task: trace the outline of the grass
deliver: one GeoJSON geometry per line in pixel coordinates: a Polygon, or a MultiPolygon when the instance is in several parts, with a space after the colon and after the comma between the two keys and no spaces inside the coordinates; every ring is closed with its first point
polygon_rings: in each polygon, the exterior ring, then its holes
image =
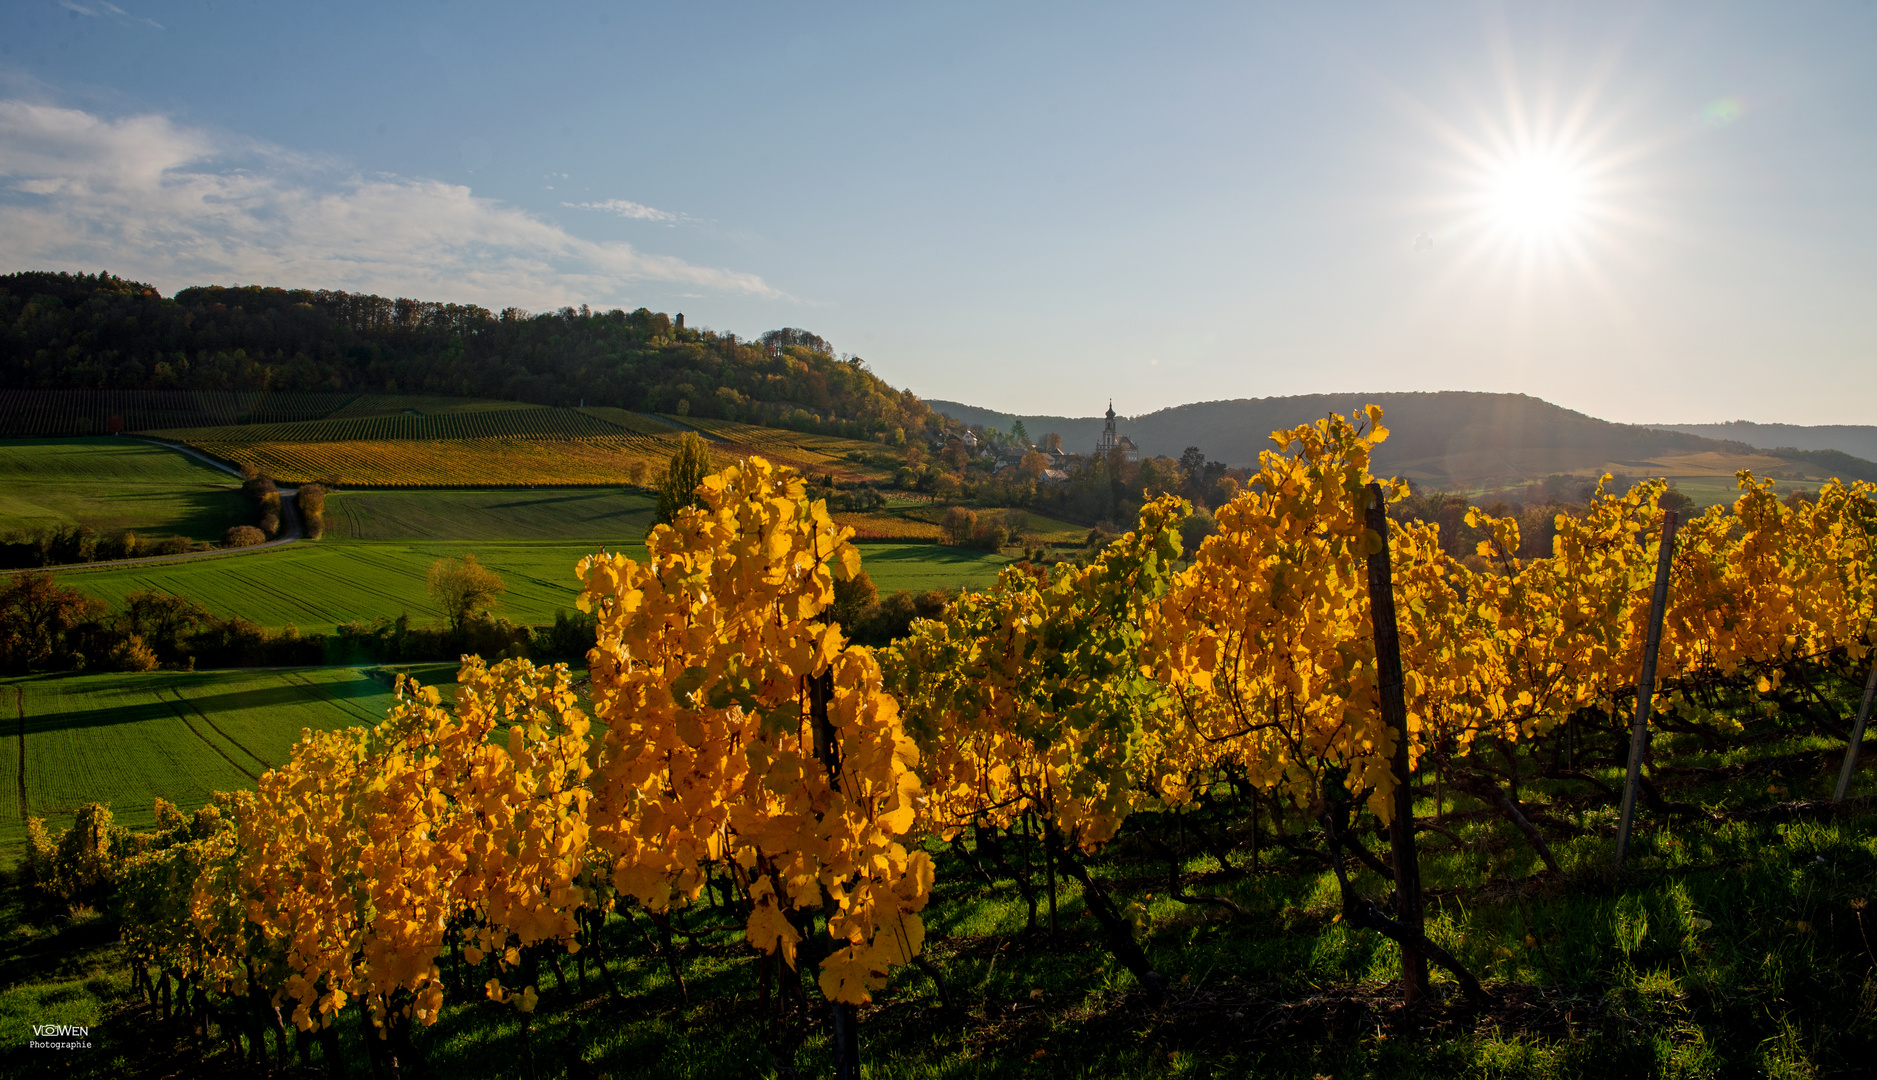
{"type": "Polygon", "coordinates": [[[597,542],[505,541],[366,541],[301,543],[245,557],[84,571],[62,568],[55,570],[59,581],[120,606],[126,594],[144,589],[184,594],[221,617],[243,616],[270,628],[292,624],[303,632],[330,632],[340,623],[409,614],[419,622],[440,618],[426,592],[427,569],[436,560],[472,553],[502,577],[508,589],[495,611],[515,622],[550,623],[557,609],[571,609],[578,583],[572,572],[579,559],[601,547],[597,542]]]}
{"type": "Polygon", "coordinates": [[[345,491],[332,494],[326,503],[334,537],[370,540],[411,539],[579,539],[617,543],[642,538],[656,516],[656,497],[636,490],[577,489],[495,490],[443,490],[345,491]]]}
{"type": "Polygon", "coordinates": [[[228,526],[248,521],[248,507],[232,477],[176,451],[132,439],[102,436],[78,438],[0,440],[0,534],[87,524],[103,534],[127,528],[156,535],[180,535],[203,540],[219,540],[228,526]]]}
{"type": "MultiPolygon", "coordinates": [[[[392,701],[389,670],[350,668],[311,669],[52,675],[0,679],[0,774],[6,789],[0,797],[0,850],[8,863],[17,856],[27,815],[66,820],[83,802],[109,802],[120,823],[138,829],[154,828],[153,799],[160,794],[188,812],[208,801],[214,791],[250,787],[264,769],[283,763],[304,729],[327,730],[379,721],[392,701]],[[18,795],[23,749],[25,808],[18,795]]],[[[449,682],[454,665],[422,665],[425,681],[449,682]]]]}
{"type": "MultiPolygon", "coordinates": [[[[304,633],[331,632],[339,623],[408,614],[419,623],[439,618],[426,592],[426,574],[433,561],[471,553],[501,576],[508,588],[495,612],[517,623],[551,623],[557,610],[571,609],[579,586],[573,570],[581,558],[602,548],[602,540],[489,540],[435,539],[299,543],[253,555],[156,565],[96,569],[56,568],[58,581],[120,606],[127,594],[145,589],[184,594],[220,617],[243,616],[270,628],[292,624],[304,633]]],[[[1006,557],[927,544],[868,544],[861,547],[864,568],[882,592],[983,586],[990,584],[1006,557]]],[[[604,545],[642,560],[645,549],[635,542],[604,545]]],[[[433,531],[449,531],[451,522],[441,518],[433,531]]]]}

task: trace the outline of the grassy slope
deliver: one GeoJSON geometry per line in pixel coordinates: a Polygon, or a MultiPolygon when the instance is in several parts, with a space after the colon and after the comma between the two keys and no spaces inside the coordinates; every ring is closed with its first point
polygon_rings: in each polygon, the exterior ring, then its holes
{"type": "Polygon", "coordinates": [[[86,438],[0,440],[0,533],[87,523],[102,533],[127,528],[156,535],[178,534],[197,539],[220,539],[227,526],[248,521],[247,507],[232,477],[179,453],[136,440],[103,436],[86,438]]]}
{"type": "MultiPolygon", "coordinates": [[[[59,581],[119,605],[129,592],[151,589],[184,594],[224,618],[240,615],[270,627],[293,623],[303,632],[328,632],[341,622],[407,613],[420,623],[436,619],[424,583],[433,560],[471,553],[503,577],[508,590],[496,612],[516,622],[548,623],[558,609],[571,609],[578,586],[573,569],[581,558],[603,546],[599,540],[470,541],[462,540],[415,540],[411,541],[330,541],[297,544],[255,555],[163,565],[92,570],[58,569],[59,581]]],[[[880,591],[986,585],[1007,560],[1001,556],[929,545],[870,544],[862,547],[863,564],[880,591]]],[[[645,550],[638,544],[615,544],[610,547],[641,559],[645,550]]]]}

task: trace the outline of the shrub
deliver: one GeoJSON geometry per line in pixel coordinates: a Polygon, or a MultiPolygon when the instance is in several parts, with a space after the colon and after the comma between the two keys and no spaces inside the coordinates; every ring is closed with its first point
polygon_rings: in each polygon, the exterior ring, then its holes
{"type": "Polygon", "coordinates": [[[988,551],[995,552],[1000,550],[1009,542],[1009,531],[1000,517],[986,515],[974,523],[969,537],[972,546],[988,551]]]}
{"type": "Polygon", "coordinates": [[[190,542],[186,537],[172,536],[160,542],[156,548],[156,553],[160,555],[173,555],[187,553],[190,549],[190,542]]]}
{"type": "Polygon", "coordinates": [[[235,548],[259,545],[266,542],[266,536],[261,529],[251,526],[239,525],[228,528],[224,534],[223,547],[235,548]]]}
{"type": "Polygon", "coordinates": [[[951,602],[951,595],[942,589],[934,589],[922,594],[900,590],[877,602],[870,604],[856,615],[848,631],[852,639],[863,644],[884,645],[907,634],[913,621],[918,618],[936,618],[942,615],[951,602]]]}
{"type": "Polygon", "coordinates": [[[977,516],[975,512],[963,507],[953,506],[948,509],[941,524],[947,543],[955,545],[963,545],[970,541],[977,522],[977,516]]]}
{"type": "Polygon", "coordinates": [[[130,530],[125,530],[100,545],[99,553],[101,558],[114,559],[140,557],[147,553],[148,545],[140,535],[130,530]]]}
{"type": "Polygon", "coordinates": [[[583,658],[596,644],[597,619],[593,613],[575,611],[570,613],[563,609],[556,612],[554,626],[538,628],[534,634],[533,650],[539,655],[549,658],[583,658]]]}
{"type": "Polygon", "coordinates": [[[296,498],[297,507],[307,536],[312,539],[320,539],[323,535],[325,524],[323,514],[326,491],[322,486],[316,483],[306,483],[299,486],[296,498]]]}
{"type": "Polygon", "coordinates": [[[108,664],[111,670],[127,672],[146,672],[155,670],[160,665],[156,653],[147,646],[140,635],[132,634],[114,644],[110,650],[108,664]]]}
{"type": "Polygon", "coordinates": [[[834,601],[829,613],[831,619],[845,627],[851,627],[866,609],[876,604],[878,599],[878,589],[863,569],[851,579],[845,581],[837,579],[834,584],[834,601]]]}
{"type": "Polygon", "coordinates": [[[1217,521],[1209,511],[1198,509],[1180,525],[1180,532],[1184,557],[1190,558],[1194,555],[1205,538],[1218,533],[1217,521]]]}

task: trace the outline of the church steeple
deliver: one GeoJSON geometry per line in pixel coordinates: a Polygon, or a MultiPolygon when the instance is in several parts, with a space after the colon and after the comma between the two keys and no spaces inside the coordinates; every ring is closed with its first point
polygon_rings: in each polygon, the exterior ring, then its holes
{"type": "Polygon", "coordinates": [[[1119,441],[1116,425],[1116,417],[1111,400],[1105,415],[1105,421],[1104,428],[1096,449],[1096,456],[1104,457],[1117,446],[1119,441]]]}

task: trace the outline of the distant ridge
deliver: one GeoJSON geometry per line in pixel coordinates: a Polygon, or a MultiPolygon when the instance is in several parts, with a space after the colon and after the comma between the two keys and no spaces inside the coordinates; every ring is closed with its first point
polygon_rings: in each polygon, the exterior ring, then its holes
{"type": "Polygon", "coordinates": [[[1877,461],[1877,425],[1825,425],[1811,426],[1733,421],[1713,424],[1653,424],[1648,426],[1723,440],[1730,440],[1765,449],[1792,448],[1811,451],[1837,451],[1860,458],[1877,461]]]}
{"type": "MultiPolygon", "coordinates": [[[[1422,393],[1320,394],[1193,403],[1124,419],[1119,426],[1148,455],[1178,456],[1186,446],[1198,446],[1210,457],[1236,466],[1255,463],[1259,450],[1270,449],[1269,433],[1371,403],[1382,405],[1391,437],[1377,449],[1377,471],[1405,476],[1435,487],[1480,488],[1526,484],[1554,474],[1591,475],[1606,471],[1632,476],[1711,477],[1730,481],[1735,468],[1750,468],[1763,475],[1776,471],[1794,479],[1836,476],[1877,481],[1877,462],[1825,449],[1770,454],[1741,440],[1723,440],[1684,431],[1611,423],[1522,394],[1447,391],[1422,393]]],[[[1008,429],[1020,418],[1033,439],[1051,431],[1062,434],[1066,450],[1089,452],[1099,435],[1102,418],[1008,414],[948,401],[928,400],[929,408],[968,424],[1008,429]]]]}

